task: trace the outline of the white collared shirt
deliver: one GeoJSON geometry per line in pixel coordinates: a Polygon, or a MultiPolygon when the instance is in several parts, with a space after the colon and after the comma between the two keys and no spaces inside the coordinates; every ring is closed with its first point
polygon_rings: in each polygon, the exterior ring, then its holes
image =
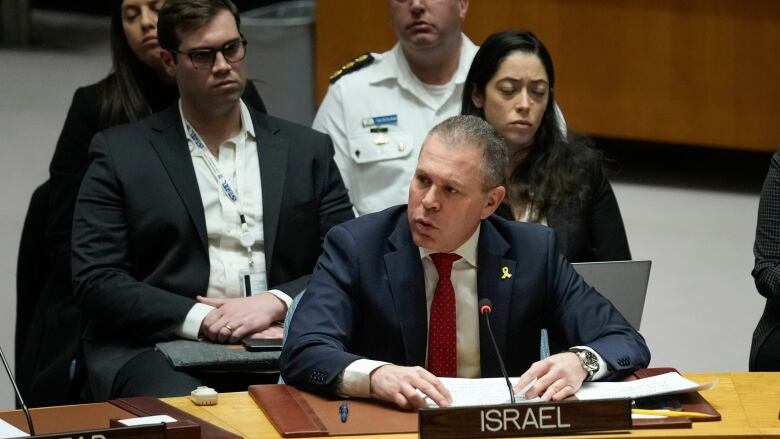
{"type": "MultiPolygon", "coordinates": [[[[240,273],[250,271],[248,250],[239,242],[242,231],[240,213],[244,214],[249,230],[255,237],[255,243],[252,247],[252,273],[259,273],[261,278],[265,278],[266,270],[263,223],[262,192],[257,142],[251,116],[245,104],[240,101],[241,129],[237,134],[223,142],[219,147],[219,156],[215,158],[209,148],[198,148],[188,135],[188,143],[205,215],[210,268],[208,288],[203,294],[212,298],[243,298],[240,273]],[[235,202],[227,197],[218,183],[217,178],[207,162],[205,154],[209,154],[219,170],[227,179],[239,199],[235,202]]],[[[185,338],[197,339],[201,323],[213,307],[197,302],[186,317],[178,334],[185,338]]],[[[270,292],[289,305],[292,299],[278,289],[270,292]]],[[[188,124],[183,114],[180,99],[179,107],[185,134],[188,124]]],[[[263,290],[269,289],[266,280],[263,290]]]]}
{"type": "MultiPolygon", "coordinates": [[[[481,224],[476,230],[467,241],[453,252],[462,258],[453,263],[452,270],[450,278],[455,291],[456,311],[456,333],[457,367],[458,378],[476,378],[481,376],[478,302],[477,287],[477,247],[481,224]]],[[[432,301],[439,278],[437,269],[430,256],[434,251],[419,247],[424,272],[427,310],[430,325],[430,314],[432,301]]]]}

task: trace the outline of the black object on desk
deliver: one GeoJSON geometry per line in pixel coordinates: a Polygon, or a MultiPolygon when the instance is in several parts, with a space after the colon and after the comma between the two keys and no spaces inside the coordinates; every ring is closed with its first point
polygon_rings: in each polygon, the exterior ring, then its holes
{"type": "Polygon", "coordinates": [[[280,338],[268,339],[245,338],[241,341],[247,351],[255,352],[270,351],[281,351],[283,344],[283,339],[280,338]]]}
{"type": "Polygon", "coordinates": [[[341,421],[343,423],[347,422],[348,418],[348,413],[349,411],[348,406],[346,401],[344,401],[340,404],[339,408],[339,412],[341,421]]]}

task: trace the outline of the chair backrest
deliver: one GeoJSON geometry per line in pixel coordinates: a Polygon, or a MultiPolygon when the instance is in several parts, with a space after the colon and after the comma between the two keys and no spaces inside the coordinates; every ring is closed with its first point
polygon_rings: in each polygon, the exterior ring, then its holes
{"type": "MultiPolygon", "coordinates": [[[[291,320],[294,313],[296,309],[306,290],[304,289],[294,298],[286,314],[284,322],[283,337],[283,343],[286,341],[291,320]]],[[[282,378],[280,373],[278,384],[284,384],[284,380],[282,378]]]]}
{"type": "Polygon", "coordinates": [[[49,198],[49,182],[48,180],[35,189],[31,198],[22,230],[17,261],[16,294],[15,361],[15,370],[20,371],[19,362],[22,358],[22,351],[26,343],[31,321],[45,281],[45,277],[47,260],[45,246],[46,222],[49,198]]]}
{"type": "Polygon", "coordinates": [[[49,272],[48,261],[45,241],[46,231],[46,222],[50,189],[48,180],[35,189],[32,195],[22,229],[17,260],[16,285],[16,308],[14,368],[18,385],[26,400],[30,405],[29,394],[34,377],[30,365],[25,362],[25,349],[27,345],[31,326],[46,279],[45,274],[49,272]]]}
{"type": "Polygon", "coordinates": [[[283,340],[286,340],[289,326],[293,315],[296,309],[306,290],[305,289],[299,293],[293,300],[286,314],[284,322],[283,335],[283,340]]]}

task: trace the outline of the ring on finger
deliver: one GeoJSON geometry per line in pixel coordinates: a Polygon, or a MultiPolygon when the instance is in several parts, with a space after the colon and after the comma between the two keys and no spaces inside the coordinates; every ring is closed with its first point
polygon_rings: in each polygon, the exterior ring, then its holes
{"type": "Polygon", "coordinates": [[[235,329],[228,324],[226,324],[222,327],[226,329],[231,333],[233,333],[234,330],[235,329]]]}

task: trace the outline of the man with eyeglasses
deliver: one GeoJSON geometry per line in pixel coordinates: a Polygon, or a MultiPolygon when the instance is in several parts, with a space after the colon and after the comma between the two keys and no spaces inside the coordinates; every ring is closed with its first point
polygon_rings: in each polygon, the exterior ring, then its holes
{"type": "Polygon", "coordinates": [[[239,15],[230,0],[169,0],[159,13],[158,34],[165,71],[175,79],[182,96],[177,104],[137,123],[100,132],[92,141],[90,163],[75,208],[73,238],[73,272],[76,295],[88,321],[83,340],[91,392],[97,400],[136,395],[166,396],[187,394],[201,384],[213,384],[210,376],[174,370],[155,345],[158,341],[205,338],[216,343],[235,343],[246,337],[280,337],[282,329],[275,323],[283,319],[292,298],[302,291],[321,251],[321,243],[329,228],[353,216],[352,208],[334,160],[330,138],[313,130],[255,112],[240,100],[246,81],[244,61],[246,41],[239,32],[239,15]]]}

